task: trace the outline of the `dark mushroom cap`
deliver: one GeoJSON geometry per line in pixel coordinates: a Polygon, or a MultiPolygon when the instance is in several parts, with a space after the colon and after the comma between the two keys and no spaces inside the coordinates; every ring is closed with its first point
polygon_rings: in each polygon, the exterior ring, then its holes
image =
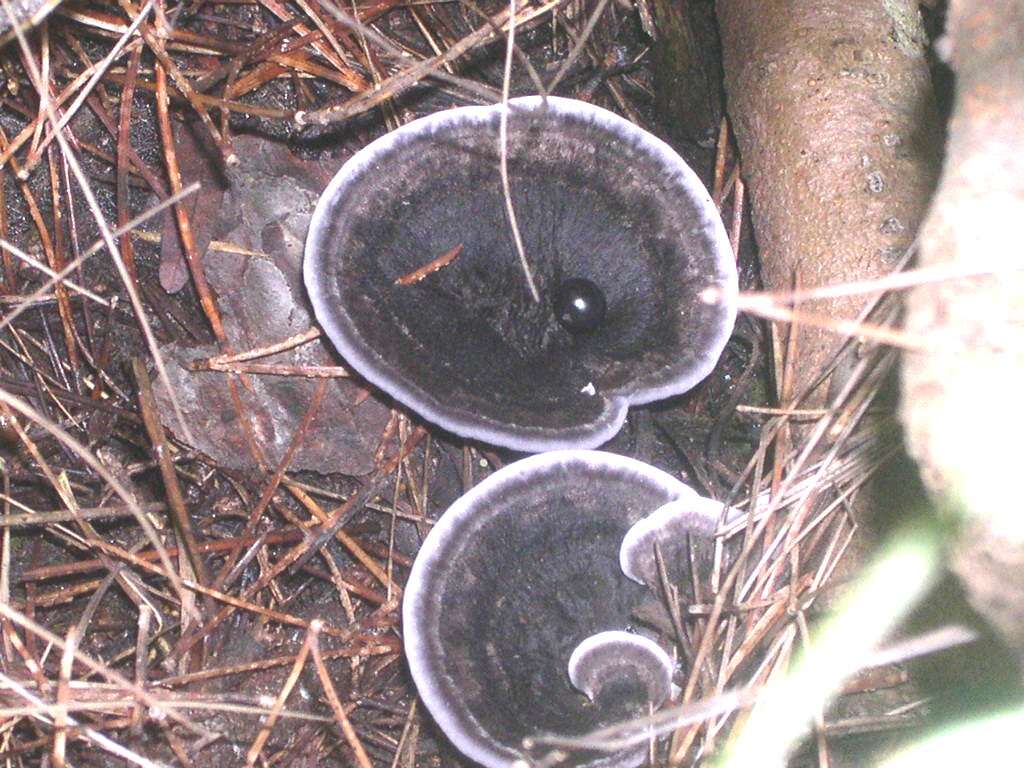
{"type": "Polygon", "coordinates": [[[346,361],[369,381],[436,424],[459,435],[524,451],[598,446],[618,431],[630,406],[686,392],[712,370],[730,334],[735,317],[736,270],[724,228],[707,191],[685,162],[664,142],[611,112],[573,99],[528,97],[509,102],[509,167],[513,202],[541,301],[532,301],[508,226],[499,174],[499,106],[457,108],[417,120],[371,143],[345,164],[321,196],[309,229],[304,267],[306,284],[318,321],[346,361]],[[606,306],[597,327],[575,334],[555,316],[560,285],[579,278],[599,287],[606,306]],[[448,265],[409,285],[395,281],[460,246],[459,255],[448,265]]]}
{"type": "MultiPolygon", "coordinates": [[[[612,454],[592,451],[556,451],[526,458],[499,470],[458,500],[439,520],[421,547],[407,582],[403,608],[403,634],[407,659],[421,698],[448,738],[466,755],[487,767],[510,766],[523,759],[522,740],[544,731],[577,736],[607,724],[648,712],[649,688],[620,686],[621,695],[599,696],[593,704],[573,686],[569,676],[569,660],[582,642],[602,632],[627,628],[648,590],[625,576],[619,566],[620,546],[628,530],[652,511],[677,498],[695,495],[691,489],[662,471],[638,461],[612,454]]],[[[643,748],[612,755],[588,753],[576,756],[578,766],[633,766],[642,760],[643,748]]]]}

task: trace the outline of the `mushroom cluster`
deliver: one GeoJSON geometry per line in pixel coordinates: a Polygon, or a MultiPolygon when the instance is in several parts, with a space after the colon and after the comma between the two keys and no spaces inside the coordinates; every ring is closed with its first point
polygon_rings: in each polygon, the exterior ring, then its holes
{"type": "MultiPolygon", "coordinates": [[[[631,630],[635,611],[649,592],[639,583],[650,577],[656,544],[672,578],[684,584],[693,572],[706,573],[710,567],[714,533],[724,509],[662,471],[633,459],[602,452],[575,450],[539,454],[508,465],[477,485],[444,513],[423,543],[407,583],[403,608],[404,643],[410,669],[423,702],[452,743],[470,758],[489,768],[505,768],[525,764],[524,740],[546,731],[576,737],[603,726],[649,712],[670,698],[674,665],[669,655],[652,639],[631,630]]],[[[611,753],[592,751],[575,754],[575,766],[635,766],[643,760],[645,745],[611,753]]]]}
{"type": "MultiPolygon", "coordinates": [[[[708,192],[679,155],[656,137],[604,109],[571,99],[526,97],[499,106],[458,108],[417,120],[369,144],[342,167],[316,205],[306,242],[303,276],[317,320],[347,363],[367,380],[432,422],[458,435],[539,455],[510,464],[464,495],[441,517],[422,545],[407,583],[403,608],[404,641],[409,666],[422,699],[445,734],[465,754],[488,768],[525,765],[529,739],[545,731],[574,737],[661,706],[673,693],[674,661],[654,639],[632,629],[635,613],[663,570],[679,584],[710,568],[713,536],[724,509],[663,472],[633,459],[585,450],[603,444],[619,430],[630,406],[684,393],[713,369],[735,322],[736,267],[723,226],[708,192]],[[502,119],[507,119],[507,142],[499,142],[502,119]],[[510,205],[519,229],[509,225],[510,205]]],[[[644,744],[611,753],[592,750],[575,755],[577,766],[633,766],[643,760],[644,744]]]]}
{"type": "Polygon", "coordinates": [[[724,227],[704,185],[671,147],[637,126],[601,108],[571,99],[526,97],[509,102],[507,157],[511,198],[538,302],[529,287],[508,221],[500,173],[499,106],[455,108],[417,120],[367,145],[344,165],[321,196],[310,225],[304,262],[305,283],[318,321],[346,362],[367,380],[430,421],[458,435],[522,451],[597,447],[619,431],[629,407],[688,391],[712,370],[731,332],[735,315],[736,269],[724,227]]]}

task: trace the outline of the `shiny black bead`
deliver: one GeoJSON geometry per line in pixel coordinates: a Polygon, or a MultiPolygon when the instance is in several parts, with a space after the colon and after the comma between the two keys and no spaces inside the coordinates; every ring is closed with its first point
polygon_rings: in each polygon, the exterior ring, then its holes
{"type": "Polygon", "coordinates": [[[583,333],[595,330],[603,322],[606,311],[606,299],[604,294],[596,284],[584,278],[572,278],[563,282],[556,291],[554,303],[555,314],[560,324],[572,333],[583,333]]]}

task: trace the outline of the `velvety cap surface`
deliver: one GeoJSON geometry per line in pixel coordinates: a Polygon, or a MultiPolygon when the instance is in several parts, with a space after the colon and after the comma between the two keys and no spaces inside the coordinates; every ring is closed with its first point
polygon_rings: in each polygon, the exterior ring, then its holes
{"type": "Polygon", "coordinates": [[[418,120],[370,144],[345,165],[320,199],[306,242],[305,279],[317,319],[344,358],[367,379],[430,420],[454,433],[521,450],[596,447],[619,430],[629,404],[647,402],[688,390],[710,372],[732,330],[736,273],[724,229],[705,188],[677,154],[649,133],[603,109],[569,99],[529,97],[511,102],[509,164],[513,202],[541,301],[531,298],[507,223],[499,173],[499,107],[463,107],[418,120]],[[560,285],[572,280],[587,280],[601,290],[606,307],[601,324],[585,333],[574,333],[559,323],[555,308],[560,285]],[[411,285],[395,281],[456,248],[462,249],[451,263],[411,285]],[[711,306],[700,297],[713,286],[726,298],[711,306]]]}
{"type": "MultiPolygon", "coordinates": [[[[441,517],[425,541],[407,582],[403,612],[406,655],[421,698],[451,741],[468,756],[487,766],[507,766],[520,757],[522,739],[543,732],[576,735],[647,711],[650,682],[637,676],[636,683],[621,688],[628,695],[600,696],[594,704],[569,681],[569,660],[582,642],[603,631],[626,629],[647,589],[625,577],[618,564],[622,539],[632,525],[670,500],[694,491],[654,467],[624,457],[594,451],[556,451],[524,459],[500,470],[462,497],[441,517]]],[[[642,758],[642,748],[637,755],[578,755],[576,765],[603,766],[635,764],[630,756],[642,758]]],[[[612,692],[606,675],[599,669],[602,685],[612,692]]]]}

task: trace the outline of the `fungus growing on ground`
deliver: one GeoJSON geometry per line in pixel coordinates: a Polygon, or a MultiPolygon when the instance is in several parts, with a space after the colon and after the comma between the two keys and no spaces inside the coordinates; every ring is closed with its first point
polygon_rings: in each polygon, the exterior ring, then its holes
{"type": "Polygon", "coordinates": [[[436,424],[459,435],[523,451],[596,447],[617,433],[630,406],[686,392],[712,370],[730,334],[735,316],[736,268],[724,229],[707,191],[685,162],[666,144],[635,125],[599,107],[568,99],[528,97],[509,102],[509,170],[513,204],[540,301],[533,300],[507,221],[499,169],[499,106],[457,108],[417,120],[369,144],[343,166],[321,197],[309,228],[304,267],[306,284],[317,319],[347,363],[369,381],[436,424]],[[459,256],[415,280],[401,280],[456,248],[459,256]]]}
{"type": "MultiPolygon", "coordinates": [[[[523,741],[542,733],[578,736],[611,723],[644,714],[665,702],[671,688],[671,665],[666,654],[650,639],[624,631],[634,622],[633,613],[651,594],[624,574],[619,565],[623,539],[646,515],[676,500],[699,498],[693,490],[662,471],[638,461],[613,454],[591,451],[555,451],[523,459],[498,471],[460,498],[438,521],[423,544],[408,579],[403,608],[403,633],[407,659],[421,698],[445,734],[466,755],[487,767],[512,766],[525,758],[523,741]]],[[[576,766],[629,766],[641,763],[646,745],[613,754],[589,752],[574,755],[576,766]]],[[[686,539],[710,549],[718,516],[698,520],[686,539]]],[[[686,565],[667,563],[675,572],[690,575],[690,561],[679,552],[686,565]]]]}

